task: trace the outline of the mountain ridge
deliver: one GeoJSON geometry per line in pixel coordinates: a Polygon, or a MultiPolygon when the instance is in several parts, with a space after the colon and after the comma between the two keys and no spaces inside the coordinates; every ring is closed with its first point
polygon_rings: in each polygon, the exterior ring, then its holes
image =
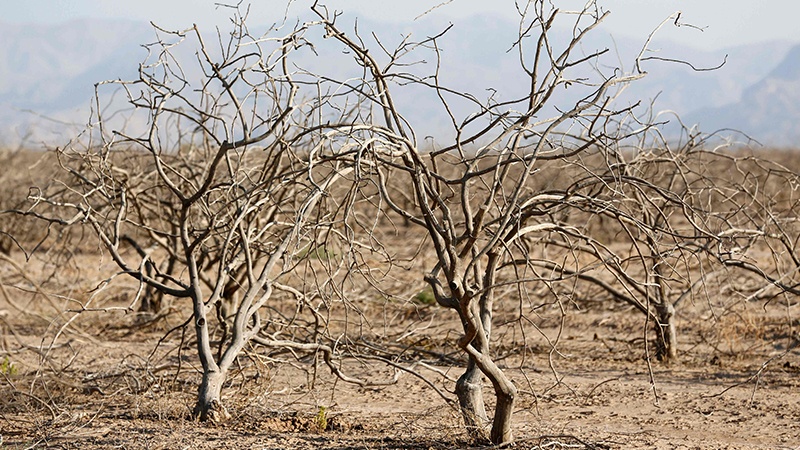
{"type": "Polygon", "coordinates": [[[800,43],[791,48],[782,61],[765,76],[748,86],[737,101],[714,107],[702,108],[687,115],[686,120],[691,123],[698,123],[702,130],[709,131],[728,129],[743,133],[742,139],[753,139],[762,145],[777,147],[796,147],[800,141],[800,128],[796,127],[800,119],[800,43]]]}
{"type": "MultiPolygon", "coordinates": [[[[136,77],[139,64],[148,53],[141,47],[157,38],[150,24],[124,20],[109,21],[82,19],[51,26],[0,23],[0,84],[0,143],[14,145],[22,141],[58,144],[80,131],[88,116],[95,83],[109,79],[130,79],[136,77]]],[[[727,61],[719,70],[696,72],[687,65],[652,60],[643,62],[648,75],[630,86],[619,101],[631,104],[640,99],[645,103],[655,98],[654,110],[675,110],[690,123],[699,122],[704,131],[745,126],[759,141],[775,145],[790,145],[795,138],[786,122],[800,120],[800,112],[794,107],[800,87],[800,45],[782,41],[734,47],[712,52],[656,40],[652,46],[655,56],[682,59],[698,67],[715,67],[727,56],[727,61]],[[785,118],[775,130],[768,129],[781,110],[785,118]]],[[[517,34],[517,24],[500,16],[484,17],[474,16],[457,22],[442,40],[443,70],[445,81],[482,98],[493,88],[510,97],[525,90],[525,83],[514,56],[506,53],[517,34]]],[[[443,27],[441,17],[408,24],[391,24],[359,19],[360,29],[377,29],[385,41],[395,43],[404,32],[414,29],[416,37],[443,27]]],[[[610,38],[607,31],[601,30],[587,41],[587,47],[608,47],[629,67],[642,44],[628,38],[610,38]]],[[[419,133],[434,134],[447,123],[426,116],[432,108],[441,109],[437,98],[423,101],[418,99],[403,106],[425,127],[419,133]]]]}

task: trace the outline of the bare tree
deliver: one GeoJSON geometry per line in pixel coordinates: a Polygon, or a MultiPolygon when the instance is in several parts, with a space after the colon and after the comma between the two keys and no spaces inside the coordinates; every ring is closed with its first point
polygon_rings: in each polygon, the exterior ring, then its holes
{"type": "Polygon", "coordinates": [[[800,241],[800,231],[798,227],[800,175],[790,162],[794,155],[777,151],[767,152],[743,151],[721,155],[703,165],[703,169],[714,177],[716,189],[707,201],[715,206],[711,219],[717,232],[717,239],[708,245],[715,247],[713,254],[716,263],[721,264],[729,277],[734,273],[746,273],[762,281],[764,285],[754,292],[743,297],[745,301],[760,298],[772,299],[779,296],[786,296],[789,303],[800,293],[800,261],[798,245],[800,241]]]}
{"type": "Polygon", "coordinates": [[[580,11],[563,14],[544,1],[531,1],[521,6],[519,36],[513,46],[519,54],[520,76],[529,81],[525,95],[500,102],[493,95],[487,102],[441,83],[440,46],[448,31],[416,42],[408,38],[391,51],[375,36],[376,52],[357,34],[348,36],[337,23],[338,15],[317,4],[313,9],[326,24],[329,35],[339,40],[362,68],[365,78],[356,84],[342,83],[372,125],[359,130],[351,126],[335,128],[352,140],[369,143],[361,157],[362,177],[369,178],[390,210],[424,230],[438,258],[425,277],[439,304],[456,312],[464,331],[457,344],[468,356],[467,368],[455,386],[466,428],[473,438],[499,444],[512,441],[511,422],[517,388],[492,357],[493,316],[496,301],[519,303],[518,325],[527,326],[530,296],[542,286],[561,303],[558,285],[566,285],[571,292],[582,290],[584,285],[598,287],[607,297],[634,305],[654,328],[660,358],[676,357],[675,307],[696,282],[694,261],[712,255],[710,243],[719,241],[722,228],[712,229],[709,209],[702,203],[714,190],[714,180],[694,167],[707,152],[696,134],[673,146],[659,132],[654,118],[634,113],[636,105],[618,106],[614,101],[625,85],[645,75],[641,70],[646,47],[631,64],[635,71],[628,73],[602,59],[609,49],[593,50],[587,38],[606,16],[594,1],[580,11]],[[412,119],[404,117],[395,99],[409,86],[426,89],[441,100],[442,110],[452,124],[453,142],[425,150],[416,139],[412,119]],[[409,68],[424,57],[408,55],[428,50],[436,62],[434,73],[420,74],[409,68]],[[497,402],[492,420],[486,412],[482,391],[484,376],[490,381],[497,402]],[[571,22],[571,35],[556,46],[553,28],[560,16],[571,22]],[[457,118],[455,104],[472,104],[470,114],[457,118]],[[509,287],[518,295],[508,298],[509,287]]]}
{"type": "MultiPolygon", "coordinates": [[[[319,120],[349,113],[327,109],[325,94],[315,89],[313,80],[292,65],[293,54],[314,51],[304,36],[315,23],[300,24],[286,33],[275,27],[262,36],[251,35],[245,23],[246,15],[236,14],[230,35],[220,34],[214,46],[207,44],[197,27],[178,32],[155,28],[157,41],[147,46],[150,55],[140,67],[138,80],[99,83],[92,128],[58,153],[65,173],[69,175],[31,193],[32,205],[25,213],[60,225],[87,225],[124,274],[138,280],[141,288],[127,309],[134,310],[146,290],[189,302],[202,376],[194,416],[221,423],[230,416],[219,397],[230,368],[248,345],[288,348],[301,353],[321,354],[334,372],[348,380],[334,363],[333,337],[326,342],[327,319],[310,300],[330,293],[332,276],[348,276],[359,269],[340,254],[347,251],[346,235],[337,229],[348,212],[348,176],[353,170],[353,151],[335,144],[320,131],[319,120]],[[133,111],[120,112],[105,106],[109,96],[121,90],[133,111]],[[313,265],[322,266],[305,272],[307,278],[294,286],[287,282],[289,274],[313,265]],[[320,249],[336,249],[340,257],[320,263],[320,249]],[[276,297],[288,299],[290,306],[272,305],[276,297]],[[340,194],[335,200],[329,196],[335,186],[340,194]]],[[[93,310],[87,302],[80,309],[93,310]]]]}

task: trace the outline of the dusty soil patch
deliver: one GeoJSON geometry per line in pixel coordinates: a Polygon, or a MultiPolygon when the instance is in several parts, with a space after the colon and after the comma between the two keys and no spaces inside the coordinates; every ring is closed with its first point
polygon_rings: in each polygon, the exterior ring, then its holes
{"type": "MultiPolygon", "coordinates": [[[[459,413],[426,383],[406,372],[394,384],[382,387],[361,387],[336,380],[323,365],[279,355],[268,359],[256,351],[243,357],[241,369],[231,376],[223,397],[234,419],[220,427],[188,420],[199,378],[191,338],[175,331],[157,345],[167,331],[183,323],[178,303],[175,312],[152,321],[121,311],[69,314],[69,296],[85,295],[93,286],[73,284],[71,290],[44,282],[49,299],[7,265],[0,270],[6,295],[0,297],[0,362],[6,361],[0,377],[0,430],[3,448],[160,449],[185,448],[210,449],[244,448],[405,449],[476,448],[467,441],[459,413]]],[[[668,366],[647,359],[643,344],[651,327],[631,308],[608,302],[574,302],[563,321],[544,308],[538,311],[540,335],[519,337],[513,324],[497,327],[498,358],[520,389],[515,417],[516,448],[790,449],[800,447],[800,354],[797,349],[796,303],[774,300],[726,303],[723,308],[699,302],[679,311],[681,361],[668,366]]],[[[377,301],[362,308],[375,329],[394,328],[384,346],[405,349],[397,363],[412,368],[450,398],[463,355],[453,351],[457,328],[450,311],[419,303],[381,303],[377,301]]],[[[392,379],[392,368],[376,361],[342,360],[343,368],[355,376],[377,380],[392,379]]],[[[99,305],[126,305],[130,290],[121,285],[99,305]]],[[[421,284],[416,278],[401,287],[413,294],[421,284]]],[[[33,264],[31,272],[47,273],[46,267],[33,264]]],[[[105,262],[93,264],[98,273],[108,269],[105,262]]]]}

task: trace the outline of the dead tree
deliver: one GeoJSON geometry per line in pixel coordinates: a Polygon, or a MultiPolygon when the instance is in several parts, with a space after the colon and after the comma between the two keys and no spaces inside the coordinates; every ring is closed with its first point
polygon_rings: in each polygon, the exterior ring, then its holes
{"type": "Polygon", "coordinates": [[[761,298],[770,299],[785,295],[789,304],[793,303],[793,298],[800,294],[800,228],[797,223],[800,212],[800,172],[793,153],[765,150],[742,150],[720,155],[713,159],[709,159],[702,168],[716,179],[716,190],[709,194],[705,202],[714,205],[714,212],[708,216],[709,228],[716,230],[716,239],[706,244],[714,249],[712,253],[715,261],[723,266],[729,277],[737,273],[745,273],[762,281],[764,286],[742,298],[746,301],[761,298]]]}
{"type": "MultiPolygon", "coordinates": [[[[326,338],[327,320],[308,299],[325,294],[326,276],[352,273],[341,270],[342,259],[326,262],[325,267],[308,273],[321,279],[305,279],[299,284],[285,281],[297,269],[315,263],[318,246],[349,248],[338,243],[346,234],[336,231],[350,207],[329,197],[334,188],[346,194],[349,174],[353,171],[354,151],[333,144],[320,130],[320,121],[345,112],[327,110],[327,96],[313,88],[315,80],[292,65],[293,56],[314,50],[304,37],[314,23],[299,24],[287,32],[274,28],[262,36],[251,36],[242,15],[236,15],[232,32],[208,45],[197,27],[177,32],[155,28],[157,42],[147,46],[149,52],[136,80],[99,83],[92,127],[83,136],[58,152],[64,173],[52,185],[33,191],[26,214],[63,225],[85,224],[97,238],[122,272],[140,282],[140,294],[146,289],[172,297],[190,311],[202,376],[193,416],[220,423],[230,416],[219,398],[229,370],[248,345],[290,349],[298,353],[320,354],[335,374],[350,381],[335,363],[334,337],[326,338]],[[269,306],[278,292],[295,304],[286,315],[274,314],[269,306]],[[112,93],[121,91],[132,110],[114,111],[105,106],[112,93]]],[[[134,310],[140,295],[127,308],[134,310]]]]}
{"type": "Polygon", "coordinates": [[[640,69],[645,50],[631,63],[632,73],[600,62],[609,49],[593,50],[587,38],[606,15],[593,1],[581,11],[563,15],[543,1],[531,1],[521,11],[519,35],[513,46],[519,54],[520,74],[530,86],[523,96],[502,102],[491,98],[486,102],[441,83],[440,44],[447,32],[418,41],[405,39],[392,51],[375,37],[376,49],[371,49],[357,33],[349,36],[337,22],[339,16],[316,4],[313,9],[327,27],[328,35],[340,41],[364,72],[359,83],[342,82],[342,96],[349,94],[368,122],[364,127],[330,125],[344,137],[361,144],[359,176],[376,185],[387,208],[423,230],[436,253],[436,263],[425,276],[439,304],[456,312],[464,331],[457,344],[468,356],[467,368],[455,386],[466,428],[473,438],[498,444],[512,441],[511,419],[518,388],[493,359],[491,347],[495,302],[523,302],[539,285],[553,290],[557,284],[599,286],[610,298],[634,305],[655,328],[659,354],[666,359],[676,355],[675,298],[693,283],[679,274],[682,266],[708,249],[707,242],[718,238],[699,217],[708,213],[696,198],[709,179],[695,180],[687,168],[704,149],[690,138],[673,148],[658,134],[656,125],[632,105],[618,105],[613,101],[622,87],[645,75],[640,69]],[[408,86],[424,89],[441,99],[442,111],[451,121],[453,140],[429,150],[420,147],[411,117],[404,117],[396,100],[408,86]],[[484,376],[490,381],[497,401],[492,420],[485,410],[482,388],[484,376]],[[571,22],[571,35],[556,48],[553,26],[561,18],[571,22]],[[436,61],[434,73],[420,74],[407,69],[425,57],[436,61]],[[472,111],[463,118],[455,115],[454,103],[472,104],[472,111]],[[510,286],[516,286],[516,300],[497,296],[510,286]],[[408,56],[428,50],[427,56],[408,56]]]}

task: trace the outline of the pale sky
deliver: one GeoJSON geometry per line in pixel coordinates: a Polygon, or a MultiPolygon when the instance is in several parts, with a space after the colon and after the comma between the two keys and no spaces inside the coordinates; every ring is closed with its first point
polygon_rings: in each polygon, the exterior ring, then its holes
{"type": "MultiPolygon", "coordinates": [[[[598,0],[600,6],[613,13],[604,27],[613,34],[644,39],[660,22],[677,11],[682,11],[682,21],[705,28],[703,32],[687,28],[666,27],[658,37],[680,42],[709,50],[744,44],[776,40],[800,42],[800,26],[796,23],[800,17],[800,0],[598,0]]],[[[221,0],[38,0],[14,1],[4,0],[0,22],[23,23],[53,23],[86,17],[99,18],[125,18],[144,21],[151,21],[168,28],[187,28],[193,23],[206,27],[226,23],[229,13],[214,5],[221,0]]],[[[328,0],[329,7],[344,11],[349,15],[381,20],[410,21],[434,6],[441,4],[442,0],[328,0]]],[[[469,15],[490,13],[516,18],[514,0],[451,0],[437,9],[437,13],[449,16],[454,20],[469,15]]],[[[282,18],[287,4],[286,0],[252,0],[250,26],[274,23],[282,18]]],[[[565,10],[580,7],[585,2],[572,0],[551,0],[565,10]]],[[[306,9],[312,3],[308,0],[294,0],[292,4],[292,12],[306,9]]]]}

